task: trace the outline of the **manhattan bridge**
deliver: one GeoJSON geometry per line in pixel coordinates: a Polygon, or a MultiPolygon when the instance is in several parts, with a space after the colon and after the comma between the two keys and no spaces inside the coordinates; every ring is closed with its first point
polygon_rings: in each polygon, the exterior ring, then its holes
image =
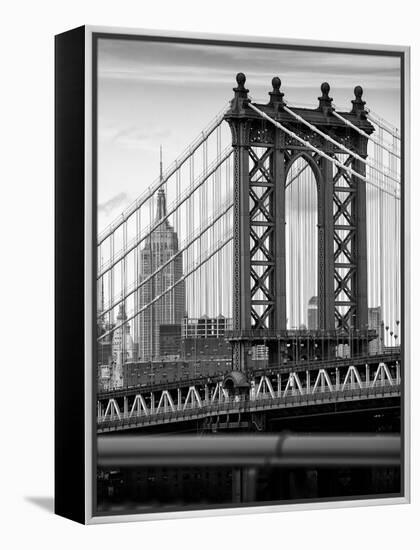
{"type": "Polygon", "coordinates": [[[318,423],[337,429],[334,418],[371,423],[379,415],[399,416],[401,376],[400,251],[400,138],[399,131],[366,107],[361,86],[356,86],[350,104],[339,109],[333,102],[328,83],[321,84],[321,95],[312,107],[294,104],[281,90],[281,80],[275,76],[266,100],[254,99],[246,87],[245,75],[238,73],[233,98],[177,160],[160,175],[135,202],[98,235],[97,276],[97,361],[98,365],[97,428],[100,434],[127,431],[131,433],[261,431],[296,429],[301,421],[308,430],[318,423]]]}

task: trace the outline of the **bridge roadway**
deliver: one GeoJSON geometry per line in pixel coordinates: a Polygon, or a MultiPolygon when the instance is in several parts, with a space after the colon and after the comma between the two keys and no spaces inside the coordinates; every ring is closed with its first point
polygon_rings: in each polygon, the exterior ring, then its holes
{"type": "Polygon", "coordinates": [[[97,430],[101,433],[146,427],[150,426],[216,418],[218,423],[221,416],[237,415],[239,427],[241,416],[278,410],[293,409],[344,403],[354,403],[391,398],[395,404],[400,395],[401,375],[399,359],[399,353],[389,353],[378,356],[368,356],[349,359],[308,363],[266,368],[254,371],[248,382],[237,388],[225,383],[230,374],[223,379],[220,375],[186,381],[180,380],[134,388],[121,388],[98,395],[98,407],[97,430]]]}
{"type": "Polygon", "coordinates": [[[267,411],[342,403],[387,398],[400,397],[400,384],[380,383],[376,386],[334,391],[321,390],[314,393],[310,392],[298,393],[297,391],[290,395],[273,398],[266,394],[253,399],[246,398],[227,398],[225,401],[188,407],[177,410],[164,411],[152,414],[127,415],[121,413],[121,417],[108,420],[99,419],[97,432],[102,433],[141,428],[158,425],[191,421],[223,416],[238,415],[238,422],[229,424],[233,426],[242,427],[246,425],[240,422],[240,415],[255,412],[263,413],[267,411]]]}

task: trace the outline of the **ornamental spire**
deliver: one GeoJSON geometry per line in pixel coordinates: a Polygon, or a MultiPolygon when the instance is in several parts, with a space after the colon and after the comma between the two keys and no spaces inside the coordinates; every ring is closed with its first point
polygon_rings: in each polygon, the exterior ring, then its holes
{"type": "Polygon", "coordinates": [[[281,83],[281,81],[279,77],[274,77],[272,80],[272,85],[273,89],[270,93],[269,91],[270,100],[269,104],[275,109],[277,110],[279,106],[283,106],[284,105],[283,96],[284,98],[284,93],[280,91],[281,83]]]}
{"type": "Polygon", "coordinates": [[[322,96],[318,97],[319,103],[319,110],[323,111],[327,113],[331,111],[333,98],[329,97],[330,87],[329,82],[325,82],[321,84],[321,88],[322,96]]]}
{"type": "Polygon", "coordinates": [[[239,72],[236,76],[237,87],[233,88],[234,93],[234,97],[231,103],[231,110],[237,112],[242,112],[249,102],[248,94],[249,90],[245,86],[246,78],[245,73],[239,72]]]}
{"type": "Polygon", "coordinates": [[[360,86],[356,86],[354,89],[355,98],[356,99],[352,100],[353,107],[351,112],[359,116],[364,117],[366,116],[366,112],[364,108],[366,102],[362,100],[363,90],[364,89],[360,86]]]}
{"type": "Polygon", "coordinates": [[[157,196],[157,204],[156,221],[160,220],[166,216],[166,197],[163,184],[162,186],[163,178],[163,170],[162,149],[162,145],[160,145],[160,180],[161,186],[158,191],[157,196]]]}

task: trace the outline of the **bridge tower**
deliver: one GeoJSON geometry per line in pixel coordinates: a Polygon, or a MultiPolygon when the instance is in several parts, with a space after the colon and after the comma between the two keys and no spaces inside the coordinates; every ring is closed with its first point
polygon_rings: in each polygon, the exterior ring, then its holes
{"type": "MultiPolygon", "coordinates": [[[[233,350],[233,369],[247,373],[250,367],[251,347],[265,343],[269,351],[269,364],[280,364],[292,359],[298,361],[301,346],[310,355],[321,348],[324,357],[334,357],[339,344],[347,344],[351,354],[364,352],[371,336],[368,330],[366,216],[366,183],[360,178],[334,166],[332,162],[290,135],[251,108],[244,73],[238,73],[230,108],[225,117],[231,129],[234,152],[234,198],[233,327],[229,337],[233,350]],[[317,190],[318,294],[318,330],[292,331],[287,325],[286,300],[288,290],[286,282],[286,221],[285,212],[286,180],[292,164],[302,156],[309,165],[315,178],[317,190]]],[[[280,79],[274,77],[268,103],[254,105],[264,114],[275,120],[314,147],[364,176],[365,164],[351,155],[343,155],[343,151],[287,112],[280,79]]],[[[293,108],[294,113],[361,157],[367,158],[367,138],[334,115],[329,83],[322,83],[318,108],[293,108]]],[[[351,111],[338,114],[369,135],[375,130],[366,117],[361,87],[357,85],[351,111]]]]}

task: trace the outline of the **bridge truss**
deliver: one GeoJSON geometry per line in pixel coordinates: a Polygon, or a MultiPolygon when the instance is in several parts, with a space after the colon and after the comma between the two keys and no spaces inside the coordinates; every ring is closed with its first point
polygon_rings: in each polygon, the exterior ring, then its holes
{"type": "Polygon", "coordinates": [[[152,385],[147,388],[126,388],[103,393],[98,396],[98,432],[150,427],[154,425],[201,421],[202,429],[210,429],[223,426],[240,428],[249,427],[252,421],[252,413],[292,409],[308,406],[321,406],[332,403],[377,400],[400,396],[401,373],[398,353],[378,358],[372,357],[359,360],[350,365],[346,362],[327,362],[321,366],[313,364],[306,365],[300,364],[289,370],[275,369],[255,371],[250,383],[242,387],[240,394],[232,392],[234,380],[228,375],[175,381],[152,385]]]}

